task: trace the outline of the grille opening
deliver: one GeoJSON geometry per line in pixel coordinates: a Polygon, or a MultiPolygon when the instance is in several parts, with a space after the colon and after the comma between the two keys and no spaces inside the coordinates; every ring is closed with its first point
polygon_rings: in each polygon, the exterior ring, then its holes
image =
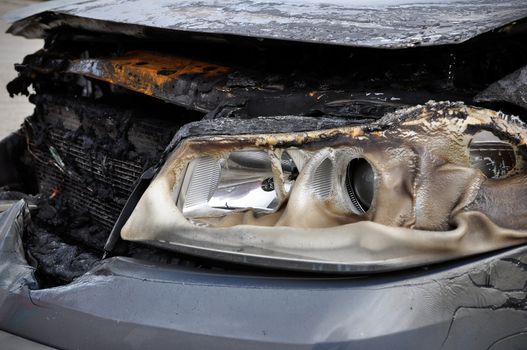
{"type": "MultiPolygon", "coordinates": [[[[29,159],[34,166],[38,196],[30,198],[37,203],[37,209],[32,212],[32,221],[24,240],[28,260],[36,267],[41,288],[69,283],[75,278],[83,274],[100,261],[107,238],[137,180],[145,170],[156,164],[175,133],[185,123],[201,118],[203,114],[192,112],[145,97],[132,94],[127,97],[116,95],[95,101],[91,98],[81,98],[49,88],[52,92],[31,97],[36,106],[34,114],[25,121],[22,131],[24,135],[26,151],[25,157],[29,159]]],[[[179,264],[190,264],[172,253],[123,241],[117,248],[116,254],[146,259],[155,262],[179,264]]]]}

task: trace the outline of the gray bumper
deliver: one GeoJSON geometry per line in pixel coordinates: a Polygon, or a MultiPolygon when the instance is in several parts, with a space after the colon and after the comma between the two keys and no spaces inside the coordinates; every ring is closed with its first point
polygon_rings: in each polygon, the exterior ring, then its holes
{"type": "Polygon", "coordinates": [[[363,278],[296,278],[235,275],[155,265],[136,260],[121,258],[108,259],[70,285],[42,290],[32,290],[36,284],[32,269],[25,262],[21,245],[21,234],[28,218],[26,206],[22,200],[0,216],[0,328],[22,337],[55,347],[69,349],[136,349],[159,348],[200,349],[375,349],[389,348],[420,349],[458,348],[469,349],[520,349],[527,343],[527,247],[523,246],[494,254],[430,268],[363,278]]]}
{"type": "Polygon", "coordinates": [[[0,331],[0,344],[2,344],[2,347],[6,349],[25,350],[52,350],[52,348],[43,345],[38,343],[33,342],[29,340],[10,334],[6,332],[0,331]]]}

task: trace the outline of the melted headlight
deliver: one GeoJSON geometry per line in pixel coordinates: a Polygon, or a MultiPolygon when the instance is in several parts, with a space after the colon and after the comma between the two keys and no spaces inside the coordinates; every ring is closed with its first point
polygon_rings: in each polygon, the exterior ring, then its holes
{"type": "Polygon", "coordinates": [[[458,104],[432,104],[416,107],[390,115],[374,125],[297,133],[190,137],[179,144],[144,194],[122,231],[122,237],[188,253],[252,264],[293,269],[330,271],[382,271],[446,260],[518,244],[527,240],[527,178],[524,158],[527,132],[523,123],[489,110],[471,108],[458,104]]]}

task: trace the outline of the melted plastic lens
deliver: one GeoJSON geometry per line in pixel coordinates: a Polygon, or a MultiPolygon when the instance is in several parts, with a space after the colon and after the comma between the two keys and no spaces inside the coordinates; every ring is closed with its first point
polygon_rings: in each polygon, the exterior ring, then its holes
{"type": "Polygon", "coordinates": [[[471,164],[475,167],[480,169],[488,178],[496,179],[505,177],[510,174],[516,165],[516,154],[514,149],[511,144],[500,139],[489,131],[481,131],[475,135],[471,142],[469,147],[471,164]]]}
{"type": "Polygon", "coordinates": [[[412,267],[485,252],[527,242],[527,165],[522,153],[527,142],[527,129],[519,120],[508,118],[495,112],[448,104],[432,104],[390,115],[376,126],[350,127],[294,133],[219,136],[188,138],[175,150],[144,193],[120,234],[125,240],[139,241],[184,253],[259,266],[312,271],[351,272],[391,271],[403,267],[412,267]]]}

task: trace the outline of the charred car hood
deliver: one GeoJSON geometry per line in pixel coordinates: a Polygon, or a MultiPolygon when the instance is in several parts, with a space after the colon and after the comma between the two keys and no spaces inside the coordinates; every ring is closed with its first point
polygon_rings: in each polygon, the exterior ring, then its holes
{"type": "Polygon", "coordinates": [[[146,0],[123,1],[119,0],[75,1],[55,0],[11,13],[6,19],[14,23],[9,32],[31,38],[43,37],[52,29],[62,26],[125,34],[139,37],[147,36],[147,31],[154,28],[176,32],[209,34],[320,43],[328,44],[382,48],[397,48],[451,44],[463,42],[484,33],[495,30],[506,31],[514,30],[515,22],[527,16],[527,3],[522,0],[509,0],[498,2],[487,0],[373,0],[350,0],[303,1],[297,0],[271,1],[253,0],[203,1],[189,0],[177,1],[163,0],[154,2],[146,0]]]}

